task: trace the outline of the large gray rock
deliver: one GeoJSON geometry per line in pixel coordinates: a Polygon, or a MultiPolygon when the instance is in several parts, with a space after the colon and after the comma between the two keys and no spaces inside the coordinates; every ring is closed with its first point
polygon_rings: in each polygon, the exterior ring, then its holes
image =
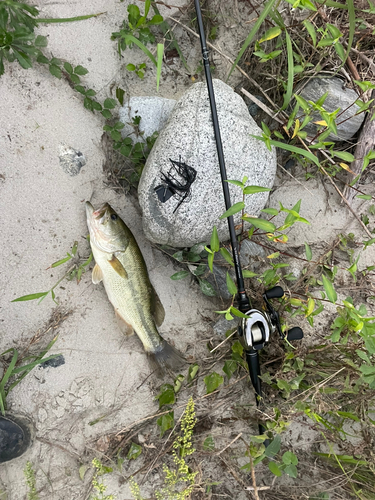
{"type": "MultiPolygon", "coordinates": [[[[145,165],[139,185],[139,200],[143,213],[143,226],[146,235],[151,241],[176,247],[189,247],[199,242],[209,242],[213,226],[217,226],[220,241],[229,239],[227,219],[220,221],[219,217],[225,212],[225,207],[206,83],[197,83],[186,92],[174,107],[167,124],[160,134],[145,165]],[[166,184],[165,177],[174,176],[175,180],[186,183],[170,161],[179,161],[180,157],[182,162],[196,170],[196,177],[185,200],[178,206],[182,198],[175,194],[164,202],[160,201],[155,189],[166,184]]],[[[269,151],[264,143],[250,136],[250,134],[261,135],[261,131],[250,116],[245,103],[229,86],[219,80],[214,80],[215,95],[228,179],[242,180],[243,176],[248,176],[249,184],[272,188],[276,170],[276,150],[269,151]]],[[[250,215],[257,216],[265,205],[268,198],[268,192],[246,196],[246,204],[245,211],[250,215]]],[[[242,192],[238,186],[229,185],[232,204],[242,201],[242,192]]],[[[235,224],[240,223],[241,213],[235,216],[235,224]]]]}
{"type": "MultiPolygon", "coordinates": [[[[340,78],[335,77],[331,78],[317,78],[310,80],[304,88],[300,91],[295,92],[308,101],[313,101],[315,104],[321,96],[328,92],[328,96],[324,102],[323,106],[326,111],[330,113],[339,108],[344,112],[338,116],[336,120],[338,135],[330,134],[327,140],[336,141],[346,141],[352,138],[360,127],[364,119],[364,113],[354,116],[360,109],[357,104],[352,104],[359,98],[355,91],[344,87],[344,82],[340,78]]],[[[303,129],[311,136],[315,136],[317,132],[317,126],[312,122],[323,120],[318,113],[313,115],[313,120],[303,129]]]]}
{"type": "Polygon", "coordinates": [[[159,132],[165,125],[177,101],[173,99],[168,99],[155,96],[136,96],[129,99],[124,106],[119,109],[119,120],[126,125],[121,132],[123,137],[131,137],[136,142],[145,141],[146,138],[151,136],[155,132],[159,132]],[[137,134],[131,120],[140,115],[141,119],[138,128],[139,132],[143,133],[142,137],[137,134]]]}

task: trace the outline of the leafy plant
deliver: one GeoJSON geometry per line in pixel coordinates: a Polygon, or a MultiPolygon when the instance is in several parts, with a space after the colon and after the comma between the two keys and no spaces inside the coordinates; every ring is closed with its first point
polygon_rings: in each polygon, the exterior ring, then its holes
{"type": "MultiPolygon", "coordinates": [[[[184,500],[190,497],[195,485],[195,478],[199,471],[192,472],[184,459],[195,452],[192,443],[193,432],[196,422],[194,399],[191,396],[181,419],[181,434],[176,437],[173,443],[173,450],[172,454],[174,466],[173,470],[165,464],[163,466],[163,471],[165,475],[163,489],[155,491],[156,500],[184,500]]],[[[141,495],[139,486],[132,477],[129,484],[134,500],[144,500],[141,495]]]]}
{"type": "Polygon", "coordinates": [[[93,488],[96,490],[94,496],[91,496],[91,500],[115,500],[115,496],[111,494],[109,495],[106,494],[107,487],[104,483],[102,477],[106,474],[110,473],[114,470],[110,467],[104,466],[99,459],[95,458],[92,460],[92,464],[94,467],[95,472],[92,481],[93,488]]]}
{"type": "Polygon", "coordinates": [[[4,356],[12,352],[12,356],[8,366],[0,382],[0,409],[2,414],[5,415],[6,407],[7,409],[6,399],[11,390],[20,383],[23,378],[36,366],[51,359],[58,357],[60,355],[52,355],[46,358],[43,358],[52,347],[58,338],[56,336],[40,354],[27,356],[21,361],[29,361],[27,364],[16,367],[19,355],[18,349],[11,348],[3,352],[0,356],[4,356]],[[16,378],[11,383],[10,378],[16,378]]]}
{"type": "Polygon", "coordinates": [[[50,292],[53,301],[57,303],[55,299],[56,296],[54,291],[59,284],[65,279],[71,280],[76,279],[78,284],[80,282],[82,275],[87,269],[92,260],[93,256],[90,252],[90,256],[82,262],[77,252],[78,246],[78,242],[75,242],[72,248],[71,253],[67,252],[67,256],[53,263],[49,268],[54,268],[66,263],[72,259],[74,263],[70,267],[66,273],[57,282],[53,287],[45,292],[41,292],[25,295],[11,301],[14,302],[19,302],[24,301],[35,300],[40,299],[39,304],[50,292]]]}
{"type": "Polygon", "coordinates": [[[37,495],[36,483],[35,472],[33,468],[33,464],[29,461],[27,461],[26,465],[23,471],[24,475],[28,488],[27,499],[30,500],[38,500],[39,498],[38,493],[37,495]]]}

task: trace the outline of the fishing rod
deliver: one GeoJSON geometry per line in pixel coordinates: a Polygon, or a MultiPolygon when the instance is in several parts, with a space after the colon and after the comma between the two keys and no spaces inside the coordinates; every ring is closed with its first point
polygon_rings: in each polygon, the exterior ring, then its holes
{"type": "MultiPolygon", "coordinates": [[[[238,308],[247,318],[242,318],[238,326],[238,333],[246,353],[246,359],[249,369],[250,378],[256,394],[256,403],[258,408],[262,400],[262,391],[260,373],[259,351],[269,340],[271,334],[277,331],[281,338],[289,341],[303,339],[303,331],[298,327],[293,328],[286,333],[282,333],[279,315],[270,302],[270,299],[283,297],[284,291],[280,286],[276,286],[264,293],[265,311],[252,309],[249,298],[246,294],[238,249],[238,245],[233,216],[227,217],[237,284],[237,296],[238,308]]],[[[207,48],[202,16],[199,0],[194,0],[202,51],[202,55],[209,98],[219,165],[226,210],[232,206],[231,202],[219,124],[213,85],[209,62],[209,52],[207,48]]],[[[259,423],[259,435],[265,434],[266,429],[259,423]]]]}

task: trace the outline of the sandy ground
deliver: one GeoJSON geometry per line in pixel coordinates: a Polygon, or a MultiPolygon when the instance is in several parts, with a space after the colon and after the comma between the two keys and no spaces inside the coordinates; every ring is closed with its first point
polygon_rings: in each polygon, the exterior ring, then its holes
{"type": "MultiPolygon", "coordinates": [[[[150,367],[137,337],[125,339],[118,328],[111,306],[101,285],[93,286],[90,272],[83,275],[81,283],[63,281],[56,289],[57,310],[49,295],[39,306],[37,302],[11,303],[18,296],[49,290],[64,273],[67,267],[46,270],[50,264],[64,257],[75,241],[79,242],[78,252],[82,257],[89,256],[84,201],[89,199],[96,206],[105,201],[110,202],[135,234],[148,266],[150,277],[165,307],[166,318],[160,332],[183,352],[193,356],[199,351],[197,346],[212,335],[211,327],[203,317],[213,318],[215,306],[189,279],[177,283],[169,278],[177,269],[169,259],[145,240],[141,228],[141,215],[136,201],[105,186],[102,166],[105,158],[100,144],[104,119],[84,109],[80,96],[72,90],[66,81],[53,78],[46,68],[37,66],[27,71],[12,63],[0,80],[0,198],[2,218],[1,257],[1,350],[15,347],[21,351],[27,347],[34,335],[40,335],[31,352],[42,350],[54,336],[59,336],[51,352],[63,354],[66,363],[56,368],[37,368],[12,391],[8,399],[9,410],[32,416],[36,429],[36,441],[25,455],[0,468],[0,480],[9,500],[24,500],[27,490],[22,471],[28,459],[36,466],[40,499],[66,500],[87,498],[90,482],[79,478],[79,466],[95,456],[99,437],[118,430],[156,411],[158,407],[154,399],[157,383],[149,377],[150,367]],[[59,164],[58,153],[61,143],[82,151],[88,161],[77,177],[68,177],[59,164]],[[60,317],[52,330],[48,328],[52,320],[60,317]],[[88,423],[104,416],[95,426],[88,423]]],[[[79,2],[39,2],[42,17],[68,17],[97,12],[107,14],[83,22],[52,25],[39,28],[38,33],[48,35],[50,52],[56,57],[85,67],[90,71],[84,80],[98,92],[99,99],[109,96],[114,81],[131,95],[151,95],[157,93],[152,76],[142,83],[123,70],[110,37],[125,15],[128,2],[96,0],[79,2]]],[[[303,196],[302,216],[311,216],[312,226],[296,230],[291,236],[294,246],[325,241],[342,229],[360,234],[361,229],[340,203],[338,196],[310,183],[322,199],[318,202],[315,194],[309,195],[298,183],[282,178],[271,198],[271,207],[280,200],[289,208],[303,196]]],[[[172,67],[164,74],[159,96],[178,98],[191,83],[189,76],[177,77],[172,67]]],[[[123,500],[131,498],[127,485],[120,485],[117,479],[110,479],[110,490],[123,500]]],[[[193,45],[187,55],[193,66],[199,58],[199,48],[193,45]]],[[[363,258],[368,266],[374,261],[371,247],[363,258]]]]}

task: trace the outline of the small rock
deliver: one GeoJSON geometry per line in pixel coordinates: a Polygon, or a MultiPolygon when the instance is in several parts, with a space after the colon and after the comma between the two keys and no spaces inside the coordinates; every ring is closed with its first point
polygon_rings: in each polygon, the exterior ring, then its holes
{"type": "MultiPolygon", "coordinates": [[[[296,93],[308,101],[310,100],[315,103],[328,91],[328,95],[324,102],[323,107],[329,114],[339,108],[344,111],[336,120],[338,135],[331,133],[326,140],[333,141],[346,141],[352,138],[359,129],[365,117],[364,113],[354,116],[360,109],[357,104],[352,104],[359,98],[355,91],[344,87],[344,82],[340,78],[335,77],[331,78],[315,78],[309,81],[305,87],[299,92],[297,86],[296,93]],[[338,122],[345,122],[340,124],[338,122]]],[[[322,117],[317,113],[312,115],[314,119],[303,128],[309,135],[314,136],[316,135],[318,128],[313,122],[322,120],[322,117]]],[[[303,115],[300,110],[297,116],[303,115]]]]}
{"type": "Polygon", "coordinates": [[[39,408],[38,413],[38,421],[42,423],[45,422],[48,417],[48,415],[47,411],[43,408],[39,408]]]}
{"type": "Polygon", "coordinates": [[[65,360],[63,355],[59,355],[54,358],[43,362],[39,365],[43,368],[51,367],[55,368],[65,364],[65,360]]]}
{"type": "Polygon", "coordinates": [[[266,253],[263,247],[252,241],[246,239],[241,242],[240,255],[240,259],[242,267],[249,266],[254,258],[255,257],[266,258],[266,253]]]}
{"type": "Polygon", "coordinates": [[[142,434],[138,434],[138,438],[139,444],[141,444],[145,443],[146,439],[145,438],[142,434]]]}
{"type": "MultiPolygon", "coordinates": [[[[204,83],[196,83],[182,97],[175,106],[166,125],[158,137],[145,165],[138,188],[139,200],[143,213],[143,227],[147,238],[156,243],[165,244],[177,248],[192,247],[195,243],[209,242],[213,225],[217,226],[220,241],[228,240],[228,220],[218,220],[225,211],[225,206],[207,88],[204,83]],[[173,191],[164,189],[174,183],[173,191]]],[[[251,184],[266,187],[272,187],[276,171],[276,150],[269,151],[263,142],[253,138],[250,134],[261,135],[261,131],[249,114],[246,104],[240,96],[234,93],[233,89],[220,80],[214,80],[215,95],[228,179],[242,180],[247,175],[251,184]]],[[[269,197],[267,191],[246,197],[245,211],[251,215],[257,216],[269,197]]],[[[232,204],[242,201],[242,192],[237,186],[229,185],[232,204]]],[[[241,221],[241,213],[234,215],[235,225],[241,221]]]]}
{"type": "Polygon", "coordinates": [[[63,144],[59,145],[59,155],[60,165],[64,171],[66,173],[71,176],[75,176],[78,175],[81,169],[86,163],[86,159],[81,152],[63,144]]]}
{"type": "Polygon", "coordinates": [[[138,97],[131,97],[126,105],[119,109],[119,120],[126,125],[121,131],[123,138],[128,137],[132,138],[134,142],[145,142],[145,138],[152,136],[154,132],[160,131],[165,125],[177,101],[172,99],[168,99],[154,96],[140,96],[138,97]],[[137,134],[131,120],[137,116],[142,117],[138,126],[138,131],[143,133],[142,137],[137,134]]]}
{"type": "Polygon", "coordinates": [[[109,447],[110,440],[109,436],[105,435],[99,438],[96,443],[96,449],[100,452],[105,453],[108,451],[109,447]]]}

